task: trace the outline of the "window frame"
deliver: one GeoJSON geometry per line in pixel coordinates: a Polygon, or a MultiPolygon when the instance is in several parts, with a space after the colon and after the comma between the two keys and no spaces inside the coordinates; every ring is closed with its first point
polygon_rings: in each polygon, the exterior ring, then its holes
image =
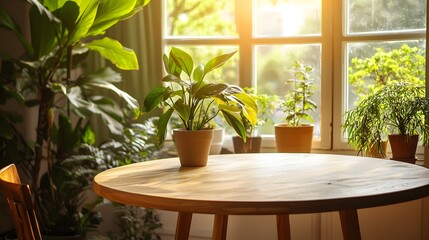
{"type": "MultiPolygon", "coordinates": [[[[347,56],[346,47],[348,43],[359,42],[426,39],[426,30],[394,32],[370,33],[361,33],[347,34],[346,24],[347,12],[347,0],[321,0],[321,13],[322,19],[320,36],[310,35],[295,37],[253,37],[253,25],[252,8],[254,4],[241,4],[237,16],[238,37],[167,37],[164,29],[161,37],[162,49],[169,45],[211,45],[224,46],[233,45],[239,47],[239,84],[243,87],[251,87],[256,81],[255,46],[261,44],[303,44],[314,43],[322,45],[321,60],[321,104],[319,108],[321,115],[321,120],[320,124],[321,132],[320,138],[313,138],[313,150],[333,150],[337,151],[352,150],[343,135],[342,130],[344,102],[344,80],[347,76],[347,56]]],[[[264,135],[263,147],[275,149],[274,135],[264,135]]],[[[165,14],[163,5],[165,1],[161,1],[161,27],[165,26],[164,18],[165,14]]],[[[247,3],[242,0],[236,0],[236,4],[247,3]]]]}

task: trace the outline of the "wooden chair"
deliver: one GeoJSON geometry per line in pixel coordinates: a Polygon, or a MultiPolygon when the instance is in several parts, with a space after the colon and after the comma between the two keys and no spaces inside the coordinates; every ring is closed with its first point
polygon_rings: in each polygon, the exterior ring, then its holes
{"type": "Polygon", "coordinates": [[[19,240],[38,240],[42,239],[32,200],[31,193],[29,185],[22,184],[15,164],[11,164],[0,170],[0,186],[9,204],[17,234],[19,240]]]}

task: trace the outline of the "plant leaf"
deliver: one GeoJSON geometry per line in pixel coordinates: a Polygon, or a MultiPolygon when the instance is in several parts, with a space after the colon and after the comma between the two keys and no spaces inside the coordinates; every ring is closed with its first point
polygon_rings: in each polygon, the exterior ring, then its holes
{"type": "MultiPolygon", "coordinates": [[[[88,36],[88,32],[93,24],[98,10],[98,6],[101,1],[97,0],[87,0],[83,1],[79,1],[80,5],[79,6],[80,13],[75,25],[75,26],[69,29],[69,38],[68,45],[72,45],[79,42],[84,38],[88,36]]],[[[65,3],[65,7],[69,2],[69,1],[65,3]]]]}
{"type": "Polygon", "coordinates": [[[174,110],[173,108],[170,108],[160,116],[157,127],[157,137],[159,146],[162,146],[165,140],[167,127],[169,120],[174,110]]]}
{"type": "Polygon", "coordinates": [[[183,99],[178,99],[173,106],[176,111],[182,120],[187,123],[190,117],[191,110],[189,105],[185,104],[183,101],[183,99]]]}
{"type": "Polygon", "coordinates": [[[194,81],[199,82],[203,80],[205,75],[204,74],[204,66],[200,64],[200,65],[197,66],[194,70],[193,75],[193,79],[194,81]]]}
{"type": "Polygon", "coordinates": [[[93,24],[88,32],[88,35],[96,36],[97,35],[104,34],[106,30],[113,26],[119,21],[128,17],[128,14],[133,11],[137,4],[136,0],[119,1],[117,0],[105,0],[100,2],[98,6],[97,13],[93,24]]]}
{"type": "Polygon", "coordinates": [[[27,53],[30,57],[33,53],[33,49],[32,47],[26,39],[23,34],[21,30],[19,25],[1,8],[0,9],[0,27],[13,31],[18,38],[22,45],[25,49],[27,53]]]}
{"type": "Polygon", "coordinates": [[[50,21],[46,15],[41,15],[34,7],[30,9],[30,23],[31,35],[33,51],[34,51],[32,55],[33,59],[37,59],[50,53],[57,47],[56,34],[57,29],[59,25],[57,23],[50,21]]]}
{"type": "Polygon", "coordinates": [[[241,118],[239,114],[237,114],[230,112],[222,110],[221,111],[224,117],[227,122],[243,140],[245,143],[246,141],[246,131],[244,126],[242,122],[241,123],[241,118]]]}
{"type": "Polygon", "coordinates": [[[224,65],[226,61],[230,59],[237,51],[235,51],[230,53],[218,56],[212,59],[205,65],[204,69],[204,73],[206,74],[211,71],[224,65]]]}
{"type": "Polygon", "coordinates": [[[194,65],[192,57],[189,54],[182,50],[178,48],[174,47],[173,46],[170,52],[170,58],[172,58],[175,64],[190,77],[192,73],[193,69],[193,65],[194,65]]]}
{"type": "Polygon", "coordinates": [[[120,42],[116,40],[111,39],[107,37],[101,39],[93,41],[85,45],[91,50],[97,51],[104,57],[109,60],[119,68],[125,70],[139,70],[138,61],[135,52],[131,49],[124,48],[120,42]]]}
{"type": "Polygon", "coordinates": [[[226,89],[228,88],[228,85],[224,83],[210,83],[201,87],[195,94],[195,98],[200,99],[208,98],[214,96],[216,96],[220,94],[226,89]]]}
{"type": "Polygon", "coordinates": [[[143,105],[143,112],[149,112],[151,111],[159,105],[164,99],[164,95],[166,88],[162,87],[157,87],[153,89],[152,89],[146,97],[145,97],[143,105]]]}

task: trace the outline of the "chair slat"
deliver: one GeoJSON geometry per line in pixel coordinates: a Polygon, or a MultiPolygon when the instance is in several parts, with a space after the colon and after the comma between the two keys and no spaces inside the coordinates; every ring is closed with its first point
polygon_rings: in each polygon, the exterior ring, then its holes
{"type": "Polygon", "coordinates": [[[33,205],[30,188],[28,184],[22,184],[15,164],[11,164],[0,170],[0,186],[6,198],[7,198],[12,215],[13,220],[19,240],[38,240],[42,239],[40,232],[39,226],[35,212],[35,209],[33,205]]]}

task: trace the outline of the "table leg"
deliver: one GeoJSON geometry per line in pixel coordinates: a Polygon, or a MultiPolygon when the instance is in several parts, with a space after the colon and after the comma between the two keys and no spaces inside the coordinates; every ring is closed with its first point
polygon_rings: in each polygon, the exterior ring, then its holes
{"type": "Polygon", "coordinates": [[[356,209],[352,210],[339,211],[340,216],[342,231],[344,240],[361,240],[361,237],[359,223],[357,211],[356,209]]]}
{"type": "Polygon", "coordinates": [[[189,238],[190,229],[191,225],[192,217],[192,213],[183,212],[179,212],[178,215],[176,229],[175,240],[188,240],[189,238]]]}
{"type": "Polygon", "coordinates": [[[277,230],[278,240],[290,240],[291,238],[290,223],[289,214],[285,214],[281,215],[277,215],[277,230]]]}
{"type": "Polygon", "coordinates": [[[212,240],[225,240],[226,238],[227,233],[228,215],[218,214],[216,214],[214,220],[214,224],[213,231],[212,240]]]}

